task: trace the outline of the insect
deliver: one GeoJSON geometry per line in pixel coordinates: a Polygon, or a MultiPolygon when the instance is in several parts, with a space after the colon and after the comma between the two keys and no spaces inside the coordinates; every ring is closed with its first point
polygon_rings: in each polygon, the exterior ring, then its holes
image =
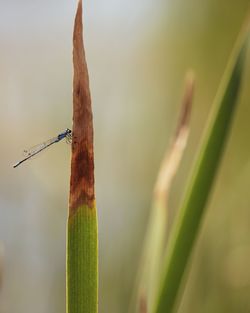
{"type": "Polygon", "coordinates": [[[27,160],[33,157],[38,154],[42,151],[46,149],[50,146],[64,139],[65,138],[67,143],[71,143],[72,139],[72,132],[71,130],[67,128],[66,130],[59,134],[57,136],[50,139],[27,150],[24,150],[24,153],[25,157],[21,160],[13,165],[14,168],[18,167],[21,164],[27,160]]]}

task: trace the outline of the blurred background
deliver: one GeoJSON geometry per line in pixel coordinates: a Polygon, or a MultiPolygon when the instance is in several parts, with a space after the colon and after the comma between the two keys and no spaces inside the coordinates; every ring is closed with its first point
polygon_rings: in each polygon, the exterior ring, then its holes
{"type": "MultiPolygon", "coordinates": [[[[170,204],[173,217],[177,210],[192,167],[206,121],[224,69],[243,20],[249,8],[249,0],[206,0],[202,1],[188,0],[133,0],[121,1],[117,0],[95,1],[85,0],[84,5],[84,22],[85,44],[92,94],[95,129],[95,158],[96,192],[99,222],[100,250],[100,313],[126,313],[128,309],[151,203],[152,191],[159,166],[174,129],[180,107],[185,71],[194,68],[197,82],[191,124],[190,140],[172,190],[170,204]]],[[[0,129],[1,135],[0,192],[0,260],[1,270],[0,313],[65,312],[65,242],[69,181],[70,147],[62,143],[54,146],[37,158],[13,170],[12,165],[21,158],[23,149],[54,136],[72,124],[72,32],[76,1],[0,0],[0,129]]],[[[250,145],[249,141],[250,123],[250,91],[249,87],[250,71],[249,51],[248,60],[236,115],[223,160],[202,226],[192,262],[179,312],[185,313],[232,312],[243,313],[250,312],[250,195],[249,191],[250,171],[250,145]]]]}

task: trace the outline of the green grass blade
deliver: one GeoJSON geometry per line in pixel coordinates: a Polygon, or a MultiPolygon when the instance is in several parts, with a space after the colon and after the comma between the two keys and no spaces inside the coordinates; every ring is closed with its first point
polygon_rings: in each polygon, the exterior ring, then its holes
{"type": "Polygon", "coordinates": [[[82,17],[82,1],[80,0],[78,6],[74,27],[73,44],[73,59],[74,69],[73,92],[73,122],[72,145],[71,173],[70,186],[69,211],[67,235],[67,313],[97,313],[98,309],[98,258],[97,231],[97,217],[95,204],[94,181],[94,162],[93,139],[93,125],[88,73],[83,42],[82,17]]]}
{"type": "Polygon", "coordinates": [[[201,150],[196,163],[192,177],[191,182],[188,187],[183,204],[176,219],[170,238],[163,275],[162,286],[161,286],[155,312],[158,313],[171,313],[176,307],[176,300],[186,266],[197,236],[198,230],[208,197],[211,190],[222,154],[225,143],[230,127],[230,123],[234,114],[242,76],[246,46],[246,35],[246,31],[241,34],[231,57],[214,104],[212,113],[210,117],[207,129],[203,138],[201,150]]]}

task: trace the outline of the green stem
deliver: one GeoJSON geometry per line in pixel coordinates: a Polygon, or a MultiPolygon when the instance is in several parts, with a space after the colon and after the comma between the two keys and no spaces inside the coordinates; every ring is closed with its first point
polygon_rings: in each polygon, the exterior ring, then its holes
{"type": "Polygon", "coordinates": [[[75,214],[69,218],[68,222],[67,267],[67,313],[92,313],[97,312],[97,259],[98,255],[97,246],[97,228],[96,209],[84,206],[77,209],[75,214]]]}

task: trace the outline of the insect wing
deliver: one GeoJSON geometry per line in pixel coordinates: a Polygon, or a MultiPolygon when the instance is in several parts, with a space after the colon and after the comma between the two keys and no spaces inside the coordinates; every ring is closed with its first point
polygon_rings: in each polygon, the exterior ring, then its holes
{"type": "Polygon", "coordinates": [[[38,144],[30,148],[23,151],[24,158],[25,157],[27,157],[35,155],[46,148],[48,146],[57,141],[58,139],[59,138],[55,137],[53,138],[52,138],[40,144],[38,144]]]}
{"type": "Polygon", "coordinates": [[[69,132],[66,136],[66,142],[67,144],[71,144],[72,142],[72,134],[70,133],[69,132]]]}

